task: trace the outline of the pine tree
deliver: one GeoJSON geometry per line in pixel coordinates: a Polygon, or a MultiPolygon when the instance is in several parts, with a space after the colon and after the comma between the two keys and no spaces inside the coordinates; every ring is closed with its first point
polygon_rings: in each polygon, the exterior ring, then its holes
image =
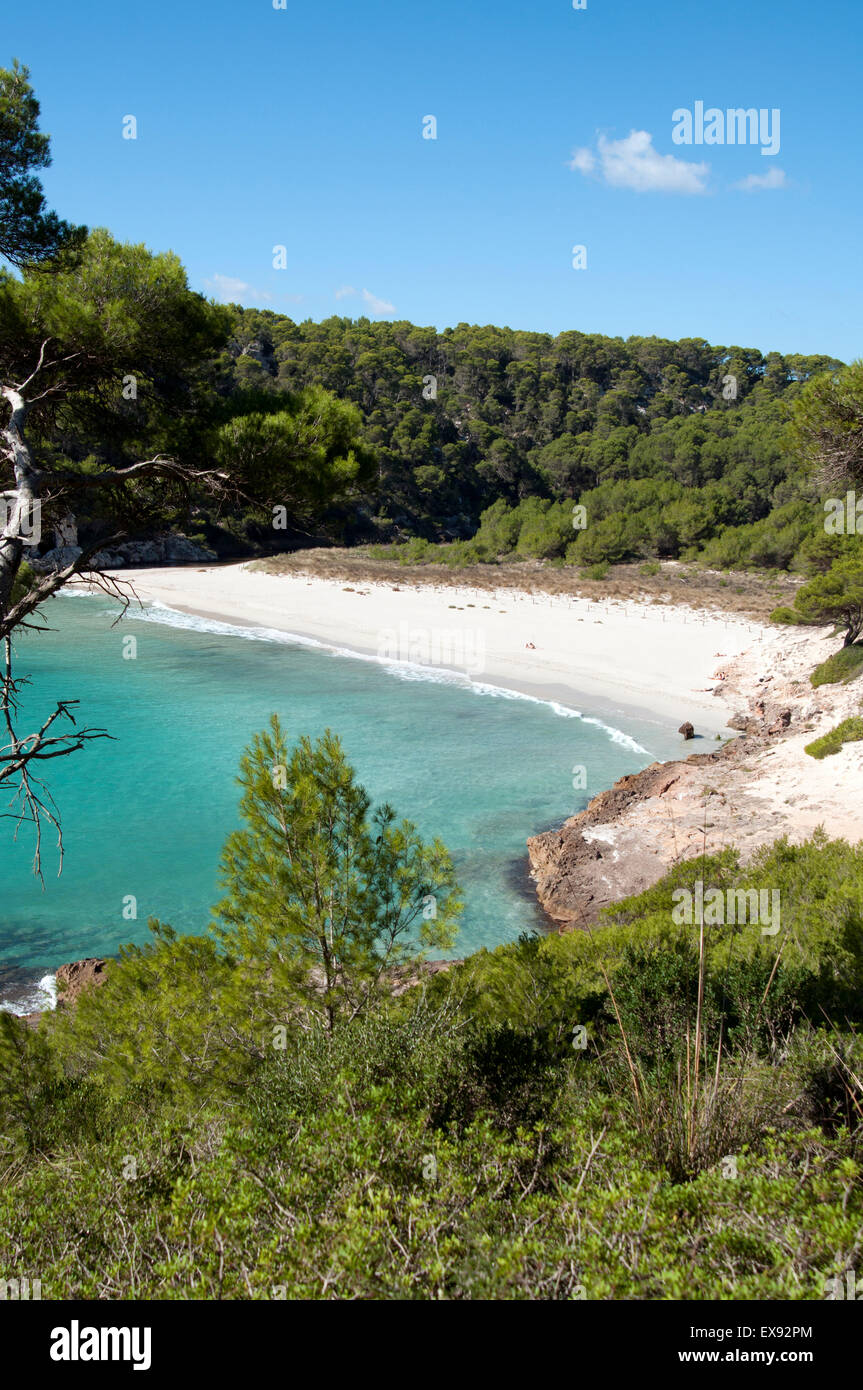
{"type": "Polygon", "coordinates": [[[399,822],[387,804],[372,812],[370,799],[347,761],[339,739],[329,729],[315,742],[304,736],[290,754],[277,716],[272,717],[269,729],[255,736],[240,763],[241,813],[246,827],[230,835],[221,858],[222,882],[228,894],[216,909],[217,934],[240,968],[264,1018],[284,1022],[286,1008],[322,1017],[331,1031],[338,1021],[353,1018],[385,989],[395,967],[418,963],[426,947],[451,947],[461,909],[451,858],[440,840],[425,844],[410,821],[399,822]]]}
{"type": "Polygon", "coordinates": [[[15,266],[42,265],[66,254],[73,256],[82,244],[87,228],[71,226],[48,209],[39,179],[34,172],[51,164],[49,137],[38,130],[39,106],[29,82],[29,70],[15,60],[11,69],[0,69],[0,254],[15,266]]]}
{"type": "MultiPolygon", "coordinates": [[[[863,634],[863,547],[855,537],[848,542],[854,548],[835,560],[827,573],[816,575],[798,590],[794,599],[794,610],[801,615],[804,622],[815,624],[835,623],[838,631],[844,631],[844,644],[847,648],[857,642],[863,634]]],[[[780,622],[782,609],[771,615],[780,622]]]]}

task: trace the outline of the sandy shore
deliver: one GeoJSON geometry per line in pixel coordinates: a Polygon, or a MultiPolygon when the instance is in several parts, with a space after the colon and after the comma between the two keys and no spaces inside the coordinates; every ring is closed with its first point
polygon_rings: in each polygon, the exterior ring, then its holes
{"type": "Polygon", "coordinates": [[[438,585],[349,583],[296,573],[272,575],[235,564],[114,572],[139,600],[245,628],[265,628],[383,659],[442,666],[471,679],[599,714],[628,712],[675,729],[687,719],[703,737],[728,734],[730,717],[742,736],[729,742],[681,744],[682,758],[655,764],[616,783],[560,828],[531,838],[527,844],[538,895],[549,916],[564,929],[580,925],[604,906],[646,888],[680,860],[735,845],[744,861],[782,835],[797,843],[822,826],[830,837],[863,840],[863,743],[852,743],[822,762],[806,754],[804,746],[862,708],[863,680],[814,690],[808,678],[814,667],[842,645],[829,629],[768,628],[734,614],[689,609],[668,604],[438,585]]]}
{"type": "Polygon", "coordinates": [[[814,668],[842,645],[828,628],[802,629],[778,629],[770,650],[753,647],[727,664],[726,696],[746,720],[747,732],[738,742],[715,753],[659,764],[617,783],[559,829],[529,839],[529,851],[538,894],[547,912],[566,929],[595,918],[602,908],[651,886],[676,863],[734,846],[745,864],[757,851],[784,836],[798,844],[822,826],[828,836],[858,843],[863,837],[863,742],[848,742],[838,753],[817,761],[804,747],[862,710],[863,679],[814,689],[808,678],[814,668]]]}
{"type": "Polygon", "coordinates": [[[624,601],[598,602],[581,598],[426,585],[352,584],[297,574],[271,575],[233,564],[203,568],[160,568],[115,572],[114,578],[131,584],[141,601],[157,601],[177,610],[238,625],[271,628],[369,655],[434,665],[462,672],[467,678],[580,708],[588,704],[599,713],[616,707],[635,716],[646,712],[671,728],[690,720],[702,735],[727,734],[726,721],[734,710],[715,675],[754,644],[767,662],[778,633],[735,615],[624,601]]]}

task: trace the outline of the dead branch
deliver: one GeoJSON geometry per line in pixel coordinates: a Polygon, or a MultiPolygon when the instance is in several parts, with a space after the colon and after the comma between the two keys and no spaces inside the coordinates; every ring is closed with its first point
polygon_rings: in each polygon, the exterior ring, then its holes
{"type": "Polygon", "coordinates": [[[20,689],[29,682],[25,679],[16,680],[12,675],[12,639],[7,635],[4,642],[4,666],[0,682],[0,713],[8,735],[9,742],[0,748],[0,783],[13,782],[13,794],[9,804],[11,810],[0,814],[0,818],[12,818],[16,822],[15,839],[23,822],[33,824],[35,832],[34,872],[44,884],[41,863],[42,821],[46,821],[56,828],[59,859],[58,875],[62,871],[63,853],[62,830],[54,801],[44,782],[34,773],[34,765],[54,758],[68,755],[95,739],[112,737],[105,729],[79,728],[71,709],[79,701],[61,700],[36,731],[20,736],[15,727],[20,689]],[[57,733],[51,731],[59,719],[73,724],[73,731],[57,733]]]}

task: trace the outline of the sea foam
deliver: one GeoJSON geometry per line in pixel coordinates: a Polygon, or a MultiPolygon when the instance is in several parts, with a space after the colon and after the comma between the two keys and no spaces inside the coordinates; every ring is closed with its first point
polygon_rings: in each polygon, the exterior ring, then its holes
{"type": "MultiPolygon", "coordinates": [[[[128,611],[124,617],[188,630],[261,642],[303,646],[328,652],[337,657],[372,662],[397,679],[456,686],[486,697],[523,701],[548,708],[558,717],[577,720],[600,729],[613,743],[639,754],[650,756],[649,752],[628,734],[596,717],[587,715],[560,702],[480,681],[455,670],[365,653],[307,636],[269,627],[240,625],[179,611],[157,600],[151,600],[143,610],[128,611]]],[[[105,610],[113,617],[114,610],[105,610]]]]}

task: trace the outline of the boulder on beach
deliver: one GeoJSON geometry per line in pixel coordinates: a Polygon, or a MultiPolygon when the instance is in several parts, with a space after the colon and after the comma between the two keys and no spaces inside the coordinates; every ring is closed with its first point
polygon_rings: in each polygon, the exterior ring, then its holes
{"type": "Polygon", "coordinates": [[[695,736],[694,728],[691,722],[686,721],[679,728],[678,732],[683,736],[684,740],[692,740],[695,736]]]}

